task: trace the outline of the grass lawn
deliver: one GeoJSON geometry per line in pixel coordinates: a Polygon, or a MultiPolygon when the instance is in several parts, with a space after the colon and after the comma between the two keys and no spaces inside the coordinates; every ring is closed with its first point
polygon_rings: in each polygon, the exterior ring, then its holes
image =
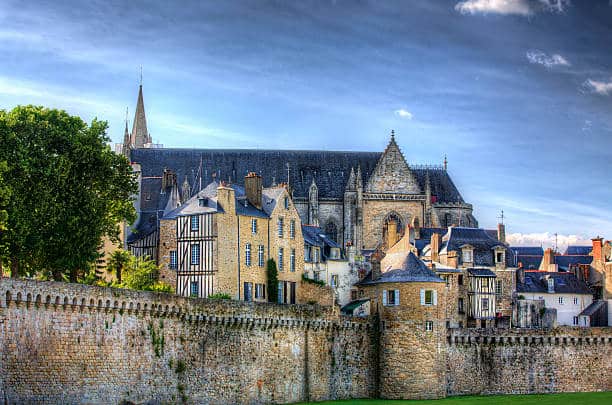
{"type": "Polygon", "coordinates": [[[340,405],[344,404],[349,405],[399,405],[403,404],[410,405],[470,405],[474,404],[479,405],[491,404],[500,405],[510,405],[514,404],[529,405],[555,405],[559,404],[574,405],[608,405],[612,404],[612,391],[608,392],[588,393],[574,393],[531,395],[512,395],[490,396],[475,396],[455,397],[436,400],[413,400],[409,401],[395,400],[349,400],[318,402],[315,404],[322,405],[340,405]]]}

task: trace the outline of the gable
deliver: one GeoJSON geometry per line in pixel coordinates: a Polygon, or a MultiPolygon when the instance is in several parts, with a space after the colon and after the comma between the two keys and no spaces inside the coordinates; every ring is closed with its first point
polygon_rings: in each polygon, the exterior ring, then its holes
{"type": "Polygon", "coordinates": [[[387,193],[410,194],[422,194],[416,178],[410,169],[403,156],[393,136],[390,142],[386,149],[378,161],[374,170],[368,180],[365,191],[371,193],[387,193]]]}

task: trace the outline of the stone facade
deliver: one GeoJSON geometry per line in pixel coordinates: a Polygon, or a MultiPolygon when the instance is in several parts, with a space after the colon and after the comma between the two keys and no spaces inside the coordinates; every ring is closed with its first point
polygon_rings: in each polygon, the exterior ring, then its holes
{"type": "MultiPolygon", "coordinates": [[[[381,310],[381,302],[372,303],[372,312],[378,304],[379,315],[364,319],[341,317],[330,308],[315,306],[266,304],[184,298],[176,296],[52,282],[0,279],[0,397],[7,403],[73,403],[166,402],[258,404],[385,396],[418,398],[449,395],[589,391],[612,390],[612,328],[564,328],[549,330],[445,330],[443,308],[415,308],[417,284],[407,289],[400,284],[402,304],[409,310],[387,307],[381,310]],[[440,319],[429,332],[422,329],[423,320],[440,319]]],[[[439,294],[443,294],[444,284],[439,282],[439,294]]]]}

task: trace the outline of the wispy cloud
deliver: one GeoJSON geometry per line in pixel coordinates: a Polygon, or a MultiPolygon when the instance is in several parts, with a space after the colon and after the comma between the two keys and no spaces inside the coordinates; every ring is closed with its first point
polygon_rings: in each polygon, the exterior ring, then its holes
{"type": "Polygon", "coordinates": [[[563,248],[569,245],[590,245],[591,241],[587,237],[580,235],[572,235],[552,234],[548,232],[541,233],[513,233],[506,235],[507,242],[512,246],[538,246],[542,245],[544,248],[557,246],[559,250],[564,250],[563,248]]]}
{"type": "Polygon", "coordinates": [[[409,119],[409,120],[413,118],[413,114],[409,111],[403,108],[401,108],[399,109],[394,111],[395,115],[396,115],[403,118],[409,119]]]}
{"type": "Polygon", "coordinates": [[[526,53],[527,60],[533,64],[537,64],[542,65],[549,69],[556,66],[570,66],[569,62],[566,58],[559,54],[548,55],[544,52],[539,50],[531,50],[526,53]]]}
{"type": "Polygon", "coordinates": [[[612,80],[608,81],[600,81],[589,79],[583,83],[583,87],[589,92],[607,96],[612,93],[612,80]]]}
{"type": "Polygon", "coordinates": [[[463,14],[489,14],[510,15],[529,16],[538,12],[545,12],[562,13],[566,11],[570,4],[570,0],[466,0],[460,2],[455,5],[455,10],[463,14]]]}
{"type": "Polygon", "coordinates": [[[532,11],[528,3],[523,0],[467,0],[459,2],[455,6],[455,10],[463,14],[486,14],[521,15],[525,16],[530,15],[532,11]]]}

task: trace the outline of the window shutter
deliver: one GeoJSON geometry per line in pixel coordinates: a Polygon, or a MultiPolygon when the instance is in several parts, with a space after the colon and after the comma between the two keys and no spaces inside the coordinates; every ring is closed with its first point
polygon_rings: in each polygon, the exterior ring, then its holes
{"type": "Polygon", "coordinates": [[[383,290],[383,305],[386,306],[388,302],[387,295],[387,290],[383,290]]]}
{"type": "Polygon", "coordinates": [[[397,288],[395,291],[395,305],[398,306],[400,305],[400,292],[397,288]]]}
{"type": "Polygon", "coordinates": [[[426,290],[422,289],[420,291],[420,297],[421,305],[425,305],[425,291],[426,290]]]}
{"type": "Polygon", "coordinates": [[[437,291],[435,290],[433,290],[433,305],[437,305],[437,291]]]}

